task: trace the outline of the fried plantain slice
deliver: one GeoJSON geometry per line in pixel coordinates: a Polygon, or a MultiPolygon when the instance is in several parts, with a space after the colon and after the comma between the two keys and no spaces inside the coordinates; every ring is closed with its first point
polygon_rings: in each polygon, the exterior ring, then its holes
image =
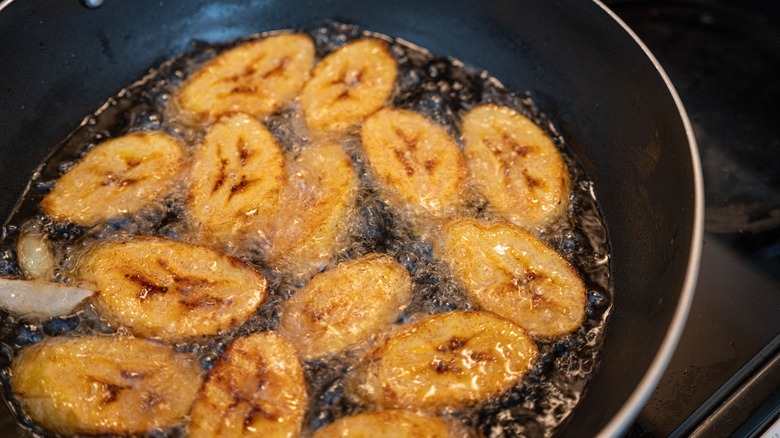
{"type": "Polygon", "coordinates": [[[496,313],[520,325],[531,335],[545,337],[555,337],[574,331],[583,321],[586,308],[586,290],[583,282],[573,267],[560,255],[531,233],[521,228],[510,224],[485,222],[474,219],[460,219],[451,222],[444,227],[442,240],[435,247],[435,254],[449,263],[473,299],[483,308],[496,313]]]}
{"type": "Polygon", "coordinates": [[[386,410],[388,411],[367,412],[339,419],[315,432],[312,438],[396,438],[449,438],[473,436],[462,426],[452,421],[403,410],[386,410]]]}
{"type": "Polygon", "coordinates": [[[66,173],[59,178],[51,192],[44,197],[40,205],[44,212],[56,221],[67,221],[83,226],[91,226],[113,219],[132,215],[164,195],[173,179],[181,168],[184,152],[178,141],[170,136],[161,132],[148,132],[128,134],[102,143],[90,151],[66,173]]]}
{"type": "Polygon", "coordinates": [[[564,213],[568,207],[570,180],[568,169],[559,151],[547,134],[527,118],[509,108],[490,104],[478,106],[467,113],[462,122],[462,133],[465,146],[464,150],[473,184],[505,219],[521,227],[532,229],[548,225],[564,213]]]}
{"type": "Polygon", "coordinates": [[[347,131],[383,106],[392,92],[397,75],[397,64],[386,43],[378,39],[361,38],[347,43],[321,60],[314,68],[311,79],[304,85],[300,100],[307,124],[313,132],[321,134],[339,134],[347,131]]]}
{"type": "Polygon", "coordinates": [[[517,384],[533,365],[538,355],[537,346],[521,327],[490,312],[453,311],[426,317],[402,327],[363,359],[348,384],[353,392],[382,408],[415,408],[424,409],[455,408],[478,403],[497,396],[517,384]]]}
{"type": "Polygon", "coordinates": [[[317,275],[288,301],[283,304],[278,329],[280,333],[290,339],[304,360],[337,353],[365,341],[389,328],[398,318],[412,297],[412,288],[410,276],[406,268],[388,255],[371,254],[338,265],[333,269],[317,275]]]}
{"type": "Polygon", "coordinates": [[[279,206],[284,171],[283,155],[274,137],[266,127],[254,118],[245,114],[235,113],[222,117],[210,127],[201,146],[196,150],[190,173],[190,188],[188,200],[192,214],[200,229],[201,239],[209,243],[216,242],[224,244],[237,243],[248,233],[261,233],[268,228],[269,219],[279,206]]]}
{"type": "Polygon", "coordinates": [[[270,235],[271,245],[268,254],[269,263],[281,271],[299,278],[307,278],[329,265],[333,260],[337,249],[345,237],[348,219],[356,201],[358,180],[351,160],[341,145],[335,142],[325,142],[304,149],[287,163],[287,178],[282,195],[281,208],[275,217],[270,235]]]}
{"type": "Polygon", "coordinates": [[[45,429],[58,434],[139,434],[171,427],[183,422],[193,403],[202,380],[201,371],[195,357],[187,354],[174,352],[171,348],[149,341],[131,337],[88,336],[77,338],[50,338],[22,350],[12,363],[10,385],[24,412],[45,429]]]}
{"type": "Polygon", "coordinates": [[[253,314],[265,300],[267,295],[265,278],[244,262],[208,248],[166,239],[150,237],[139,237],[130,240],[98,243],[80,259],[76,274],[81,280],[99,292],[95,303],[100,314],[108,320],[126,327],[137,336],[173,341],[179,341],[199,336],[216,334],[236,326],[253,314]]]}
{"type": "Polygon", "coordinates": [[[286,340],[272,332],[261,332],[237,339],[228,347],[224,354],[209,373],[192,409],[189,431],[189,437],[296,437],[300,435],[307,402],[306,384],[302,368],[295,351],[286,340]]]}
{"type": "Polygon", "coordinates": [[[397,205],[408,205],[416,212],[439,216],[453,213],[458,203],[466,173],[465,163],[457,144],[443,128],[420,114],[412,111],[395,108],[385,108],[368,118],[361,128],[361,140],[368,159],[381,184],[391,195],[397,205]]]}
{"type": "Polygon", "coordinates": [[[199,69],[182,87],[176,96],[176,100],[183,111],[201,119],[213,119],[227,112],[243,112],[262,118],[277,111],[286,103],[294,99],[308,78],[314,63],[315,47],[310,37],[300,32],[295,34],[281,34],[247,42],[222,53],[199,69]]]}

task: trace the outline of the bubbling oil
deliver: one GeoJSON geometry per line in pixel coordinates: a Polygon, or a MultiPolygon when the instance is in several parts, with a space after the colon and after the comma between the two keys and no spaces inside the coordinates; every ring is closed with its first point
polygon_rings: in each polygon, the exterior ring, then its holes
{"type": "MultiPolygon", "coordinates": [[[[480,406],[455,410],[446,414],[487,436],[552,436],[574,409],[597,362],[612,301],[607,235],[594,193],[594,187],[550,121],[534,105],[529,95],[509,91],[487,73],[452,58],[437,56],[410,43],[337,22],[330,22],[303,30],[314,39],[318,60],[351,39],[367,36],[387,41],[400,67],[391,105],[419,112],[444,127],[456,139],[460,138],[460,118],[475,105],[490,103],[511,107],[530,118],[549,134],[564,156],[572,177],[570,214],[540,232],[540,237],[572,263],[585,282],[588,293],[586,320],[574,333],[551,340],[536,339],[541,354],[534,368],[516,387],[480,406]]],[[[136,216],[118,219],[89,229],[50,221],[38,208],[41,200],[59,178],[88,151],[105,140],[136,131],[162,130],[180,139],[189,152],[202,141],[205,129],[188,121],[172,103],[175,91],[192,72],[222,51],[249,40],[271,35],[277,32],[254,35],[222,45],[194,42],[190,52],[150,70],[142,79],[124,89],[81,123],[42,163],[4,227],[0,251],[0,276],[22,277],[14,249],[21,229],[34,224],[50,239],[58,265],[54,280],[68,283],[79,252],[95,241],[142,235],[155,235],[187,240],[190,233],[185,211],[186,189],[183,185],[136,216]]],[[[399,324],[421,315],[476,308],[442,261],[436,259],[418,218],[390,207],[371,178],[355,131],[341,140],[359,176],[357,200],[336,255],[337,262],[376,252],[390,254],[410,271],[414,293],[412,302],[401,312],[399,324]]],[[[50,435],[24,416],[8,385],[9,364],[18,350],[50,336],[102,334],[125,330],[107,325],[90,306],[76,314],[35,324],[18,321],[0,310],[0,380],[6,400],[21,425],[42,436],[50,435]]],[[[258,312],[238,327],[220,335],[176,344],[175,349],[197,355],[204,370],[209,370],[234,338],[273,328],[278,324],[279,306],[303,284],[266,265],[258,247],[233,245],[222,249],[253,264],[269,281],[269,298],[258,312]]],[[[303,363],[310,399],[304,435],[344,416],[371,409],[345,392],[345,377],[361,354],[360,349],[303,363]]],[[[295,102],[264,120],[288,157],[312,142],[295,102]]],[[[466,203],[466,215],[489,219],[497,217],[480,195],[471,192],[466,203]]],[[[187,431],[180,428],[149,432],[149,436],[182,436],[187,431]]]]}

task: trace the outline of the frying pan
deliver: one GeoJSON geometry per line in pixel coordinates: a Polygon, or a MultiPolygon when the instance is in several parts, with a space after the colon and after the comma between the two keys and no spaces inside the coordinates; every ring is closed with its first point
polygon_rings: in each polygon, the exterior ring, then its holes
{"type": "MultiPolygon", "coordinates": [[[[7,217],[36,167],[52,147],[89,114],[122,87],[140,78],[148,69],[189,49],[191,40],[222,41],[266,30],[303,27],[330,18],[410,41],[441,55],[450,55],[487,70],[512,90],[527,91],[564,137],[592,179],[608,229],[612,252],[611,265],[615,298],[600,363],[575,411],[560,432],[564,436],[620,435],[633,420],[666,366],[684,323],[692,297],[702,236],[702,183],[694,139],[684,111],[670,83],[644,46],[601,3],[576,0],[549,2],[545,0],[428,1],[408,0],[373,2],[354,0],[226,0],[222,1],[110,0],[96,10],[87,10],[75,0],[6,1],[0,4],[0,105],[0,217],[7,217]]],[[[19,433],[5,416],[3,436],[19,433]]]]}

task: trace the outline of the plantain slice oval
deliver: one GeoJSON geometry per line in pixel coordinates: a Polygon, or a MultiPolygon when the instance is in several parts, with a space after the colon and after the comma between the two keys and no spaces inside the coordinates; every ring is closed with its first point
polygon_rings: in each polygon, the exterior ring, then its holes
{"type": "Polygon", "coordinates": [[[468,112],[462,120],[462,133],[465,146],[464,150],[473,184],[505,219],[519,226],[530,229],[545,226],[563,214],[568,207],[570,179],[568,169],[559,151],[545,132],[528,119],[510,108],[493,105],[481,105],[468,112]]]}
{"type": "Polygon", "coordinates": [[[556,337],[573,331],[580,326],[585,316],[586,298],[585,285],[575,270],[566,260],[537,237],[522,228],[504,223],[490,223],[472,219],[460,219],[447,224],[443,229],[441,242],[436,245],[435,251],[437,256],[449,262],[454,272],[461,280],[470,295],[482,308],[496,313],[520,325],[531,335],[545,337],[556,337]]]}
{"type": "Polygon", "coordinates": [[[267,221],[279,207],[283,176],[283,154],[274,137],[266,127],[254,118],[245,114],[235,113],[222,117],[210,127],[201,146],[196,150],[190,173],[189,203],[192,214],[200,229],[201,237],[207,241],[227,243],[240,239],[245,233],[260,232],[268,227],[267,221]]]}
{"type": "Polygon", "coordinates": [[[411,278],[406,268],[388,255],[372,254],[339,264],[333,269],[317,275],[282,306],[278,331],[290,340],[305,360],[338,353],[365,341],[389,328],[398,318],[403,309],[411,299],[412,293],[411,278]]]}
{"type": "Polygon", "coordinates": [[[90,151],[66,173],[59,178],[51,192],[44,197],[40,204],[44,212],[56,221],[67,221],[83,226],[90,226],[112,219],[132,215],[161,197],[167,190],[174,176],[179,172],[184,155],[184,151],[176,139],[162,132],[131,133],[102,143],[90,151]]]}
{"type": "Polygon", "coordinates": [[[454,311],[427,317],[403,327],[389,336],[385,342],[365,357],[348,383],[354,393],[382,408],[449,408],[478,403],[498,395],[516,385],[532,366],[538,355],[538,348],[521,327],[492,313],[484,311],[454,311]]]}
{"type": "Polygon", "coordinates": [[[170,348],[150,341],[129,337],[81,337],[77,338],[50,338],[22,350],[12,363],[10,385],[24,412],[45,429],[58,434],[140,434],[155,429],[172,427],[182,422],[192,406],[201,383],[201,371],[195,357],[182,353],[176,353],[170,348]]]}
{"type": "Polygon", "coordinates": [[[325,142],[302,149],[298,156],[288,162],[286,183],[283,189],[281,208],[275,217],[270,233],[271,244],[268,254],[269,263],[278,270],[304,279],[327,266],[332,260],[345,235],[348,219],[356,201],[358,180],[351,160],[341,145],[335,142],[325,142]]]}
{"type": "Polygon", "coordinates": [[[403,410],[388,410],[384,411],[368,412],[341,418],[315,432],[312,438],[392,438],[396,437],[403,438],[442,438],[472,436],[465,428],[452,421],[403,410]]]}
{"type": "Polygon", "coordinates": [[[310,129],[316,133],[324,134],[345,132],[379,109],[384,105],[393,89],[397,75],[397,64],[386,43],[380,40],[364,38],[349,42],[320,61],[314,68],[311,79],[304,85],[300,100],[306,121],[310,129]]]}
{"type": "Polygon", "coordinates": [[[420,114],[412,111],[395,108],[385,108],[368,118],[363,125],[361,131],[361,141],[369,162],[380,182],[401,205],[410,205],[415,212],[423,212],[436,216],[452,213],[458,202],[466,172],[465,164],[458,145],[443,128],[420,114]]]}
{"type": "Polygon", "coordinates": [[[202,119],[212,119],[224,113],[237,111],[247,113],[257,117],[263,117],[277,111],[286,103],[294,99],[308,78],[314,63],[315,48],[311,38],[304,34],[283,34],[247,42],[222,53],[199,69],[179,90],[176,100],[183,111],[202,119]]]}
{"type": "Polygon", "coordinates": [[[98,243],[80,259],[77,271],[78,277],[99,292],[95,302],[100,315],[115,323],[124,326],[138,336],[173,341],[179,341],[199,336],[216,334],[236,326],[253,314],[267,297],[267,283],[264,277],[243,261],[203,247],[161,238],[144,237],[123,241],[98,243]]]}
{"type": "Polygon", "coordinates": [[[300,433],[307,402],[306,384],[302,367],[293,348],[281,337],[271,332],[261,332],[235,340],[209,373],[192,409],[189,431],[189,437],[240,437],[247,436],[270,437],[298,437],[300,433]]]}

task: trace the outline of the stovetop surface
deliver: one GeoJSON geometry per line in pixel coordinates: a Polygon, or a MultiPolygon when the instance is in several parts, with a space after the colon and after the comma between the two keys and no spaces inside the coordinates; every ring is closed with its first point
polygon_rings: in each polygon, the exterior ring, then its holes
{"type": "Polygon", "coordinates": [[[616,0],[607,3],[639,36],[665,69],[686,107],[699,146],[705,185],[705,237],[699,278],[688,322],[670,365],[628,435],[634,437],[677,436],[759,436],[780,416],[780,104],[780,2],[616,0]]]}

